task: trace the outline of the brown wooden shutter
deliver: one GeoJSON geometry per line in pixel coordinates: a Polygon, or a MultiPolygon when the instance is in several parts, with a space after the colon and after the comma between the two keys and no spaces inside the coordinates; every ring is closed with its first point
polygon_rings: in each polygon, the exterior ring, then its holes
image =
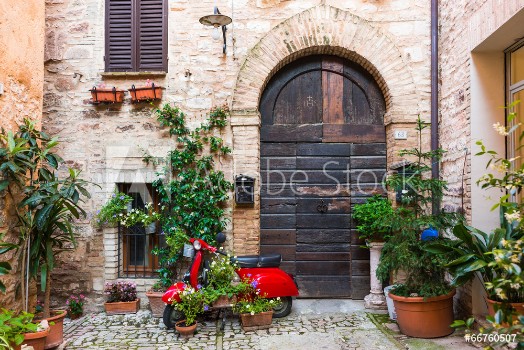
{"type": "Polygon", "coordinates": [[[137,44],[138,51],[137,58],[139,71],[167,71],[167,5],[167,1],[163,0],[137,0],[139,12],[137,20],[138,26],[137,32],[139,40],[137,44]]]}
{"type": "Polygon", "coordinates": [[[135,57],[133,48],[135,40],[133,25],[134,21],[133,0],[106,0],[106,51],[105,55],[106,67],[106,71],[133,71],[136,65],[135,61],[135,57]]]}

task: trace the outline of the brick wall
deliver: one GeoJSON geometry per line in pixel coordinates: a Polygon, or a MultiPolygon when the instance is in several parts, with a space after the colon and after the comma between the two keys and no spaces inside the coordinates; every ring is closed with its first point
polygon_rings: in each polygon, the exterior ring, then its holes
{"type": "MultiPolygon", "coordinates": [[[[283,1],[275,0],[235,1],[233,13],[230,1],[217,1],[220,11],[234,18],[227,33],[228,53],[223,57],[220,43],[211,39],[211,30],[197,23],[200,17],[211,13],[214,1],[169,0],[169,72],[164,76],[104,75],[104,0],[62,0],[47,2],[46,61],[44,122],[46,130],[60,135],[63,141],[62,156],[83,170],[84,177],[102,185],[102,189],[92,188],[93,199],[85,205],[91,215],[104,203],[116,182],[144,180],[151,172],[140,160],[140,147],[158,154],[172,145],[151,115],[152,109],[148,104],[131,105],[127,100],[121,105],[90,105],[88,89],[100,82],[126,89],[150,78],[166,88],[164,102],[174,102],[187,112],[194,125],[212,105],[227,102],[232,108],[231,126],[224,135],[227,144],[234,148],[232,157],[222,160],[221,165],[231,180],[234,174],[242,173],[258,177],[259,155],[259,126],[258,101],[265,84],[278,69],[295,59],[310,54],[333,54],[357,61],[369,70],[380,84],[388,104],[386,119],[388,139],[398,123],[404,129],[409,127],[418,114],[429,119],[429,5],[416,0],[386,1],[348,0],[340,1],[303,0],[283,1]]],[[[92,297],[100,296],[100,281],[114,277],[114,267],[110,259],[116,233],[96,231],[86,222],[80,224],[80,244],[73,260],[59,272],[67,283],[60,289],[65,292],[70,284],[75,289],[96,290],[92,297]],[[83,277],[74,284],[65,277],[73,275],[83,277]]],[[[232,224],[229,244],[239,253],[258,252],[259,207],[236,207],[230,201],[232,224]]],[[[389,163],[398,160],[394,150],[414,143],[411,137],[406,141],[396,141],[388,151],[389,163]]]]}

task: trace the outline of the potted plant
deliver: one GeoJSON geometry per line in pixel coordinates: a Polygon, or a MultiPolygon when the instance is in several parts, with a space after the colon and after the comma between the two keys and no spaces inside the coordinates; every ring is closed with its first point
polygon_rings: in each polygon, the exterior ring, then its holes
{"type": "MultiPolygon", "coordinates": [[[[52,316],[49,307],[52,281],[51,274],[56,264],[56,256],[61,252],[76,246],[75,232],[73,224],[74,220],[87,216],[81,205],[85,198],[91,197],[86,188],[89,183],[80,178],[80,171],[70,168],[65,172],[58,172],[59,167],[64,165],[64,160],[53,151],[58,144],[58,140],[37,129],[37,123],[26,118],[15,133],[2,130],[0,136],[3,146],[0,150],[0,165],[3,189],[7,189],[16,205],[19,230],[18,254],[21,264],[21,281],[26,281],[26,275],[34,279],[39,278],[41,288],[45,293],[43,319],[47,319],[50,325],[50,333],[46,340],[46,347],[58,346],[63,340],[63,318],[67,315],[65,310],[54,311],[52,316]],[[18,192],[21,196],[13,196],[18,192]]],[[[21,282],[22,296],[28,287],[21,282]]],[[[28,300],[24,300],[27,311],[28,300]]]]}
{"type": "Polygon", "coordinates": [[[206,308],[205,303],[205,294],[203,289],[197,290],[189,286],[180,295],[180,301],[173,304],[177,310],[183,314],[184,319],[176,322],[175,327],[178,332],[185,337],[193,336],[197,326],[196,317],[204,312],[206,308]]]}
{"type": "Polygon", "coordinates": [[[46,321],[36,324],[32,322],[34,317],[32,313],[22,312],[17,314],[10,310],[5,309],[1,309],[0,316],[0,349],[20,349],[23,344],[31,346],[36,350],[43,350],[44,348],[46,338],[49,332],[49,326],[46,321]]]}
{"type": "Polygon", "coordinates": [[[133,313],[139,312],[140,304],[140,299],[137,298],[136,283],[125,281],[118,281],[116,282],[106,282],[104,292],[107,296],[107,300],[104,304],[106,314],[111,315],[133,313]]]}
{"type": "Polygon", "coordinates": [[[101,83],[89,90],[91,93],[92,98],[91,103],[96,104],[103,103],[122,103],[124,98],[125,91],[121,90],[114,86],[112,87],[106,87],[105,83],[101,83]]]}
{"type": "Polygon", "coordinates": [[[122,217],[120,221],[123,226],[130,227],[136,225],[140,225],[144,226],[146,233],[154,233],[156,230],[156,222],[162,218],[161,214],[155,211],[152,203],[146,203],[143,209],[135,208],[122,217]]]}
{"type": "Polygon", "coordinates": [[[238,269],[238,264],[231,261],[231,256],[229,255],[225,256],[219,255],[214,257],[210,264],[206,267],[207,277],[207,282],[206,291],[208,297],[207,302],[216,308],[228,307],[235,303],[237,294],[244,291],[245,287],[241,284],[237,282],[234,282],[234,278],[237,276],[235,271],[238,269]]]}
{"type": "Polygon", "coordinates": [[[105,225],[112,226],[116,226],[124,217],[127,211],[130,210],[129,206],[133,199],[129,196],[121,192],[115,191],[110,198],[102,207],[96,214],[94,223],[96,227],[100,227],[105,225]]]}
{"type": "Polygon", "coordinates": [[[85,297],[83,294],[77,295],[71,294],[66,301],[67,309],[68,316],[73,320],[78,318],[82,316],[83,312],[83,309],[85,301],[85,297]]]}
{"type": "Polygon", "coordinates": [[[391,228],[387,218],[393,214],[393,208],[391,202],[386,197],[376,194],[367,199],[365,203],[355,205],[352,214],[353,218],[357,223],[356,229],[359,234],[359,238],[364,239],[368,242],[385,242],[391,233],[391,228]]]}
{"type": "Polygon", "coordinates": [[[128,90],[131,96],[132,102],[136,102],[147,101],[158,100],[162,98],[162,92],[164,88],[156,85],[148,79],[147,80],[144,86],[140,86],[136,87],[134,85],[128,90]]]}
{"type": "Polygon", "coordinates": [[[272,323],[273,309],[279,307],[280,299],[279,297],[275,299],[269,299],[262,296],[256,288],[258,283],[255,281],[249,283],[249,281],[244,281],[242,282],[245,287],[243,293],[239,295],[233,305],[233,311],[239,314],[242,327],[244,331],[251,331],[270,328],[272,323]]]}
{"type": "MultiPolygon", "coordinates": [[[[416,128],[419,138],[418,148],[401,150],[399,155],[414,158],[411,168],[412,172],[410,178],[398,173],[390,175],[387,180],[388,187],[393,189],[406,188],[399,204],[393,211],[389,221],[393,234],[384,245],[377,270],[377,277],[384,283],[389,282],[391,274],[401,271],[406,275],[404,283],[399,283],[388,293],[394,302],[399,327],[402,333],[413,337],[428,338],[445,336],[454,331],[449,326],[453,321],[453,296],[455,292],[446,280],[445,275],[446,270],[444,266],[448,261],[445,255],[436,254],[426,249],[432,241],[420,240],[420,234],[425,228],[432,226],[441,232],[451,227],[460,219],[460,215],[441,210],[433,215],[431,205],[438,202],[447,184],[442,180],[429,178],[430,162],[440,159],[443,153],[442,149],[426,152],[421,151],[422,139],[422,132],[428,125],[418,117],[416,128]]],[[[437,241],[445,244],[450,240],[438,237],[437,241]]]]}

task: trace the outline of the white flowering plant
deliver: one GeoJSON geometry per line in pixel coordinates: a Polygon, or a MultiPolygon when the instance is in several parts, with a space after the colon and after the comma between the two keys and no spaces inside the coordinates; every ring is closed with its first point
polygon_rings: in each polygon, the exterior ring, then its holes
{"type": "Polygon", "coordinates": [[[205,302],[205,290],[201,289],[197,290],[190,286],[187,286],[181,294],[180,292],[180,301],[178,302],[174,300],[173,304],[177,310],[183,314],[185,318],[185,325],[189,326],[193,325],[196,321],[196,317],[204,312],[208,308],[205,302]]]}
{"type": "Polygon", "coordinates": [[[132,202],[132,197],[117,191],[113,193],[108,201],[96,214],[94,222],[95,226],[100,227],[106,225],[115,225],[119,223],[124,215],[128,206],[128,204],[132,202]]]}
{"type": "Polygon", "coordinates": [[[488,267],[495,269],[497,273],[496,277],[491,281],[485,283],[486,288],[497,296],[500,301],[510,301],[513,303],[524,303],[524,253],[523,255],[524,242],[523,238],[515,241],[509,240],[502,240],[500,247],[488,253],[493,255],[494,260],[489,263],[488,267]]]}
{"type": "Polygon", "coordinates": [[[120,223],[124,226],[129,227],[137,224],[141,225],[146,226],[159,220],[162,218],[162,215],[154,210],[154,207],[152,203],[149,202],[145,204],[144,209],[140,209],[136,208],[133,209],[125,215],[120,215],[120,223]]]}
{"type": "Polygon", "coordinates": [[[249,275],[247,279],[241,282],[245,287],[245,292],[238,296],[236,302],[233,303],[233,311],[240,314],[246,314],[256,315],[254,314],[270,311],[275,308],[281,305],[280,297],[274,298],[267,298],[266,295],[262,295],[258,287],[258,281],[249,281],[249,275]]]}

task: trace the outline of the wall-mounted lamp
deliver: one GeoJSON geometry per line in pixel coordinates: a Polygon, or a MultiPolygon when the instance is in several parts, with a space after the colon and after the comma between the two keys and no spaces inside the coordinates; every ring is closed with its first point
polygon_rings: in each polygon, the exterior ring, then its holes
{"type": "Polygon", "coordinates": [[[214,14],[206,16],[200,18],[199,22],[204,25],[209,26],[213,26],[212,38],[215,40],[220,40],[221,35],[219,27],[222,31],[223,43],[224,41],[223,48],[223,53],[226,54],[226,34],[227,28],[225,27],[233,21],[230,17],[221,14],[216,5],[214,8],[214,14]]]}

